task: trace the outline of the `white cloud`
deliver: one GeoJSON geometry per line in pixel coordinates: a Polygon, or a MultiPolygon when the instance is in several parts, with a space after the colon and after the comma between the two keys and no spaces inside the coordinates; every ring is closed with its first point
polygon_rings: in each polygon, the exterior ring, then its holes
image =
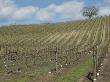
{"type": "Polygon", "coordinates": [[[0,0],[0,20],[6,19],[15,20],[23,20],[31,18],[34,14],[35,16],[36,11],[37,13],[38,7],[31,6],[21,7],[21,8],[16,6],[12,0],[0,0]]]}
{"type": "Polygon", "coordinates": [[[30,18],[35,14],[38,9],[36,6],[36,8],[32,6],[28,6],[26,7],[18,8],[14,13],[12,17],[14,20],[21,20],[30,18]]]}
{"type": "Polygon", "coordinates": [[[99,16],[108,15],[110,14],[110,7],[108,6],[104,7],[100,7],[99,10],[99,16]]]}
{"type": "Polygon", "coordinates": [[[9,7],[5,7],[0,9],[0,18],[3,19],[10,18],[12,15],[15,9],[15,8],[11,6],[9,7]]]}
{"type": "Polygon", "coordinates": [[[37,14],[37,16],[36,16],[39,21],[47,21],[52,19],[54,15],[54,14],[48,11],[44,10],[40,10],[37,14]]]}
{"type": "Polygon", "coordinates": [[[55,9],[56,9],[56,5],[52,4],[50,5],[46,8],[42,8],[37,12],[36,16],[39,21],[48,21],[53,19],[56,14],[55,9]]]}
{"type": "MultiPolygon", "coordinates": [[[[16,6],[16,4],[12,1],[14,0],[0,0],[0,20],[4,20],[4,19],[12,21],[15,20],[25,20],[30,19],[34,17],[36,17],[36,20],[41,21],[45,21],[43,22],[55,20],[54,18],[58,18],[60,21],[60,19],[64,21],[69,19],[69,20],[73,19],[72,20],[82,19],[84,18],[81,13],[82,8],[85,6],[87,5],[85,5],[83,0],[81,1],[82,0],[78,1],[80,0],[74,0],[66,2],[63,3],[59,5],[53,4],[51,4],[44,8],[40,8],[36,6],[30,6],[20,7],[16,6]]],[[[99,9],[99,13],[100,17],[102,15],[106,15],[110,14],[110,8],[109,6],[103,7],[101,4],[101,7],[99,9]]],[[[110,0],[107,0],[109,1],[110,1],[110,0]]]]}
{"type": "Polygon", "coordinates": [[[0,0],[0,7],[5,6],[3,7],[14,5],[13,2],[14,1],[8,0],[0,0]]]}
{"type": "Polygon", "coordinates": [[[63,3],[65,4],[60,5],[56,8],[56,12],[60,13],[62,17],[64,17],[76,19],[82,19],[83,18],[81,14],[81,11],[84,6],[84,2],[74,1],[70,1],[72,2],[63,3]]]}
{"type": "Polygon", "coordinates": [[[6,19],[11,17],[15,9],[15,5],[11,2],[13,1],[7,0],[0,0],[0,19],[6,19]]]}
{"type": "Polygon", "coordinates": [[[70,1],[65,3],[64,3],[60,5],[51,4],[51,6],[50,4],[47,8],[43,8],[39,10],[41,11],[37,13],[37,19],[41,21],[49,20],[53,18],[54,18],[55,15],[59,15],[60,18],[58,19],[63,18],[61,19],[66,18],[70,18],[75,20],[76,19],[81,19],[84,17],[81,15],[81,11],[84,6],[84,4],[81,0],[80,2],[78,1],[70,1]]]}
{"type": "Polygon", "coordinates": [[[73,2],[68,2],[58,6],[57,5],[56,12],[66,14],[70,14],[72,13],[70,12],[75,13],[76,10],[79,12],[82,8],[84,6],[82,2],[72,1],[73,2]]]}

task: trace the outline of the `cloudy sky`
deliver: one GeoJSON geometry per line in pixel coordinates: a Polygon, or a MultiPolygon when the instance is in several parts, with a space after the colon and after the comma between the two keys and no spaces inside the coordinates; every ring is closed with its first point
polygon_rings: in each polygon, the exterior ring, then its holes
{"type": "Polygon", "coordinates": [[[99,10],[99,15],[108,15],[110,12],[110,0],[0,0],[0,25],[13,24],[29,24],[51,22],[58,22],[72,20],[77,20],[85,18],[81,15],[81,11],[83,7],[88,6],[92,6],[94,5],[98,7],[100,11],[99,10]]]}

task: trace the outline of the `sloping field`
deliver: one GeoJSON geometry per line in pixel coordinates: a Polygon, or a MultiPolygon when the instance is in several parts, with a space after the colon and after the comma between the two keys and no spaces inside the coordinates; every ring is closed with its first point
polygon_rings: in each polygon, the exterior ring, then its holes
{"type": "Polygon", "coordinates": [[[109,15],[104,17],[100,17],[93,19],[89,20],[85,20],[74,22],[69,22],[52,24],[32,25],[19,25],[7,26],[0,28],[0,82],[77,82],[81,77],[85,76],[88,72],[93,67],[92,60],[93,47],[97,47],[97,55],[100,56],[108,46],[109,42],[110,28],[110,19],[109,15]]]}

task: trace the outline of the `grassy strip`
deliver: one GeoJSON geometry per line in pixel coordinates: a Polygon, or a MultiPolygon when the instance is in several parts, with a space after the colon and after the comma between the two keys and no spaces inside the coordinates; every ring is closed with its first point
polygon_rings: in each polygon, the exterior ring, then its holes
{"type": "Polygon", "coordinates": [[[71,70],[65,75],[63,75],[63,76],[59,78],[57,82],[76,82],[87,73],[92,65],[92,59],[90,59],[88,60],[84,63],[80,65],[77,66],[71,70]]]}
{"type": "Polygon", "coordinates": [[[23,77],[15,80],[4,81],[7,82],[29,82],[29,78],[27,77],[23,77]]]}

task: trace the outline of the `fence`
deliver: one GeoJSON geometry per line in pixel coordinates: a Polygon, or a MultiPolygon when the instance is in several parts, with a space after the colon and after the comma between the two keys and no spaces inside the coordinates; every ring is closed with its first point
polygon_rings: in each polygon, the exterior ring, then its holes
{"type": "Polygon", "coordinates": [[[42,68],[44,65],[44,67],[48,67],[48,73],[54,73],[61,69],[61,68],[65,68],[65,67],[67,68],[72,67],[79,63],[87,57],[93,57],[93,73],[94,77],[93,75],[94,82],[97,76],[98,70],[99,70],[104,59],[106,55],[107,49],[108,48],[103,49],[102,53],[99,55],[97,53],[97,46],[94,46],[88,49],[84,50],[79,50],[78,47],[75,47],[70,49],[66,49],[53,46],[49,46],[46,48],[30,48],[20,47],[4,46],[5,47],[1,47],[0,53],[1,55],[0,54],[0,59],[1,69],[5,69],[4,72],[9,73],[7,74],[14,72],[19,72],[26,71],[33,70],[33,67],[36,67],[36,69],[40,67],[42,68]]]}
{"type": "Polygon", "coordinates": [[[93,58],[93,65],[94,63],[93,68],[93,76],[94,74],[93,78],[93,82],[95,82],[100,73],[100,71],[103,66],[103,62],[106,57],[106,56],[108,53],[108,47],[109,43],[108,45],[102,48],[101,53],[98,54],[97,50],[98,52],[97,48],[98,50],[97,46],[92,49],[94,49],[93,58]]]}

